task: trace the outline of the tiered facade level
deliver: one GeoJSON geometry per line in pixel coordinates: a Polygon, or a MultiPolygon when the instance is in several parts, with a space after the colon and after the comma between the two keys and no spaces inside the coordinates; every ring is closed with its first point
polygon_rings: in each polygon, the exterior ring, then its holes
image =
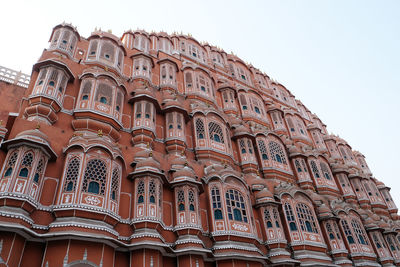
{"type": "Polygon", "coordinates": [[[324,124],[283,86],[235,56],[207,44],[202,44],[189,36],[128,30],[120,39],[108,32],[94,31],[89,38],[81,37],[75,28],[66,23],[53,28],[48,47],[34,66],[29,85],[25,88],[27,76],[23,82],[13,81],[17,75],[1,67],[0,158],[0,266],[60,267],[75,266],[227,267],[286,266],[400,266],[400,224],[397,209],[389,193],[389,188],[372,176],[364,157],[341,138],[328,134],[324,124]]]}

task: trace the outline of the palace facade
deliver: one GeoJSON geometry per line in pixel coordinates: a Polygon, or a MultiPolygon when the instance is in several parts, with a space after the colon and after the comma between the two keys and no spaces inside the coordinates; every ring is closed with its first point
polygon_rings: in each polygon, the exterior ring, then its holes
{"type": "Polygon", "coordinates": [[[236,56],[186,35],[127,31],[120,38],[108,32],[97,30],[87,38],[80,36],[76,28],[68,24],[60,24],[53,28],[49,42],[29,77],[0,66],[0,167],[0,266],[59,267],[110,266],[197,267],[326,266],[400,266],[400,224],[396,206],[391,197],[389,188],[373,176],[362,153],[356,151],[344,140],[327,132],[326,125],[284,86],[236,56]]]}

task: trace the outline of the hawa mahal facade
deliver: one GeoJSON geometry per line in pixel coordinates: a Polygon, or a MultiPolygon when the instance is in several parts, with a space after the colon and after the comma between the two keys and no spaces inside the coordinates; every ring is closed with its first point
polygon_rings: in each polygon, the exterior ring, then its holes
{"type": "Polygon", "coordinates": [[[373,176],[363,155],[354,149],[344,140],[328,133],[324,123],[312,113],[285,87],[234,55],[185,35],[128,31],[119,38],[109,32],[95,31],[86,39],[70,24],[61,24],[53,28],[49,43],[29,76],[0,67],[0,142],[0,266],[59,267],[110,266],[193,267],[330,266],[400,266],[400,224],[396,206],[390,195],[389,188],[373,176]]]}

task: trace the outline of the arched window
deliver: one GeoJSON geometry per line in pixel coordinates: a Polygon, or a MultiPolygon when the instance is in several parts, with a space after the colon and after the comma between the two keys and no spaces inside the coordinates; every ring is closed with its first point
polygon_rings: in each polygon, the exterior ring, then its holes
{"type": "Polygon", "coordinates": [[[335,238],[331,224],[328,222],[327,224],[326,222],[326,227],[328,234],[330,240],[336,239],[335,238]]]}
{"type": "Polygon", "coordinates": [[[205,137],[205,133],[203,120],[199,119],[197,119],[196,122],[196,129],[197,135],[199,139],[204,139],[205,137]]]}
{"type": "Polygon", "coordinates": [[[88,100],[91,93],[92,83],[92,81],[90,80],[86,80],[83,85],[82,90],[81,97],[82,95],[82,100],[88,100]]]}
{"type": "Polygon", "coordinates": [[[188,191],[189,206],[189,210],[191,211],[195,211],[195,199],[194,192],[191,190],[188,191]]]}
{"type": "Polygon", "coordinates": [[[386,238],[386,239],[391,250],[392,251],[393,251],[399,250],[399,246],[398,248],[397,244],[395,244],[395,240],[393,240],[391,235],[387,235],[386,238]]]}
{"type": "Polygon", "coordinates": [[[186,87],[187,91],[191,91],[193,87],[193,77],[191,72],[187,72],[186,74],[185,72],[185,79],[186,87]]]}
{"type": "Polygon", "coordinates": [[[295,162],[295,166],[298,173],[302,172],[302,169],[300,165],[299,160],[296,159],[294,162],[295,162]]]}
{"type": "Polygon", "coordinates": [[[75,191],[76,183],[77,179],[78,179],[80,164],[80,159],[78,158],[72,158],[69,162],[68,164],[66,173],[65,178],[64,191],[67,192],[71,192],[75,191]]]}
{"type": "Polygon", "coordinates": [[[221,220],[223,219],[222,210],[221,198],[219,189],[217,187],[213,187],[211,190],[212,202],[212,204],[214,212],[214,219],[217,220],[221,220]]]}
{"type": "Polygon", "coordinates": [[[82,189],[85,192],[103,195],[103,197],[105,193],[105,189],[107,170],[106,163],[103,161],[99,159],[93,159],[88,161],[85,171],[83,180],[82,189]]]}
{"type": "Polygon", "coordinates": [[[242,109],[245,110],[247,110],[248,109],[247,104],[247,100],[245,95],[244,94],[240,94],[240,97],[239,97],[241,105],[242,105],[242,109]]]}
{"type": "Polygon", "coordinates": [[[246,154],[247,153],[244,141],[243,139],[240,139],[239,142],[240,149],[242,154],[246,154]]]}
{"type": "Polygon", "coordinates": [[[264,218],[266,221],[267,228],[272,228],[273,226],[271,218],[271,215],[269,209],[265,209],[264,212],[264,218]]]}
{"type": "Polygon", "coordinates": [[[272,211],[273,209],[273,217],[275,221],[275,225],[276,227],[280,227],[280,223],[279,214],[277,208],[273,208],[272,211]]]}
{"type": "Polygon", "coordinates": [[[204,139],[205,137],[205,133],[204,124],[203,120],[198,118],[197,120],[196,118],[196,128],[197,138],[200,139],[204,139]]]}
{"type": "Polygon", "coordinates": [[[285,203],[284,206],[285,213],[287,221],[289,225],[289,229],[292,231],[297,231],[297,227],[295,219],[291,205],[289,203],[285,203]]]}
{"type": "Polygon", "coordinates": [[[320,176],[318,168],[314,160],[311,160],[310,163],[312,171],[315,177],[315,178],[319,178],[322,176],[320,176]]]}
{"type": "Polygon", "coordinates": [[[118,198],[119,186],[119,182],[120,176],[119,169],[115,167],[112,173],[111,190],[111,199],[113,200],[117,200],[118,198]]]}
{"type": "Polygon", "coordinates": [[[149,202],[152,203],[156,203],[156,189],[155,185],[154,180],[150,180],[149,187],[149,202]]]}
{"type": "Polygon", "coordinates": [[[97,50],[98,46],[98,41],[96,40],[91,40],[89,50],[89,52],[88,56],[91,57],[95,57],[96,55],[97,50]]]}
{"type": "Polygon", "coordinates": [[[44,166],[44,158],[42,157],[39,161],[37,166],[36,169],[33,181],[34,183],[38,184],[43,172],[44,166]]]}
{"type": "Polygon", "coordinates": [[[298,203],[296,206],[296,210],[299,221],[300,222],[301,230],[313,233],[318,233],[318,229],[315,220],[314,216],[311,210],[306,204],[302,203],[298,203]]]}
{"type": "Polygon", "coordinates": [[[269,144],[269,149],[271,156],[273,160],[279,163],[287,164],[286,157],[281,145],[274,141],[270,141],[269,144]]]}
{"type": "Polygon", "coordinates": [[[108,42],[103,42],[102,44],[100,57],[107,60],[111,62],[114,62],[115,56],[115,47],[112,43],[108,42]]]}
{"type": "Polygon", "coordinates": [[[142,180],[140,180],[138,184],[137,191],[137,200],[138,204],[143,203],[144,201],[145,188],[144,181],[142,180]]]}
{"type": "Polygon", "coordinates": [[[322,162],[320,162],[320,164],[321,170],[324,175],[324,177],[328,180],[332,180],[332,176],[331,178],[330,172],[328,168],[329,168],[326,163],[322,162]]]}
{"type": "Polygon", "coordinates": [[[382,247],[381,243],[380,242],[377,237],[376,233],[373,233],[372,236],[374,243],[375,241],[376,246],[378,249],[382,247]]]}
{"type": "Polygon", "coordinates": [[[223,143],[224,143],[224,139],[222,130],[220,125],[214,122],[210,122],[208,125],[209,131],[210,139],[216,142],[223,143]]]}
{"type": "Polygon", "coordinates": [[[183,190],[179,190],[178,192],[177,201],[178,207],[178,211],[185,211],[185,199],[184,192],[183,190]]]}
{"type": "Polygon", "coordinates": [[[97,87],[96,96],[95,98],[97,102],[99,102],[107,105],[111,105],[112,101],[112,94],[113,90],[111,86],[105,83],[99,83],[97,87]]]}
{"type": "Polygon", "coordinates": [[[18,175],[19,177],[23,177],[25,178],[29,176],[29,171],[31,166],[32,168],[33,156],[32,152],[29,152],[25,154],[22,160],[21,167],[21,168],[18,175]]]}
{"type": "Polygon", "coordinates": [[[341,222],[343,229],[344,233],[346,236],[347,240],[349,244],[353,244],[355,243],[354,238],[347,222],[345,219],[342,219],[341,222]]]}
{"type": "Polygon", "coordinates": [[[261,155],[262,160],[268,160],[268,158],[266,146],[264,140],[259,139],[257,142],[258,144],[259,151],[261,155]]]}
{"type": "Polygon", "coordinates": [[[18,151],[14,151],[9,157],[5,170],[4,177],[7,177],[11,176],[13,169],[18,157],[18,151]]]}
{"type": "Polygon", "coordinates": [[[287,120],[289,127],[289,128],[291,132],[295,132],[295,128],[292,120],[289,116],[287,119],[287,120]]]}
{"type": "Polygon", "coordinates": [[[368,245],[368,239],[367,239],[363,229],[361,227],[358,221],[354,219],[352,219],[351,224],[356,235],[358,240],[359,244],[366,245],[368,245]]]}
{"type": "Polygon", "coordinates": [[[232,189],[231,189],[226,192],[226,200],[228,216],[229,220],[242,221],[246,223],[248,222],[244,199],[240,192],[236,190],[232,189]]]}

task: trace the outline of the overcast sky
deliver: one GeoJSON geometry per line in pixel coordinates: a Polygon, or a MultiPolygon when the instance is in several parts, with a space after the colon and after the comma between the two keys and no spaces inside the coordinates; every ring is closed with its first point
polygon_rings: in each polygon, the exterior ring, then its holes
{"type": "Polygon", "coordinates": [[[0,32],[0,65],[28,73],[48,43],[52,27],[64,21],[76,26],[81,36],[88,37],[95,27],[108,30],[120,37],[125,30],[134,29],[189,33],[199,41],[206,41],[238,56],[266,73],[284,85],[328,126],[329,131],[347,140],[350,145],[364,154],[374,176],[392,188],[391,193],[396,203],[400,206],[399,143],[400,123],[399,101],[400,92],[400,1],[351,1],[347,0],[285,1],[249,1],[188,1],[103,1],[13,1],[1,1],[0,32]]]}

